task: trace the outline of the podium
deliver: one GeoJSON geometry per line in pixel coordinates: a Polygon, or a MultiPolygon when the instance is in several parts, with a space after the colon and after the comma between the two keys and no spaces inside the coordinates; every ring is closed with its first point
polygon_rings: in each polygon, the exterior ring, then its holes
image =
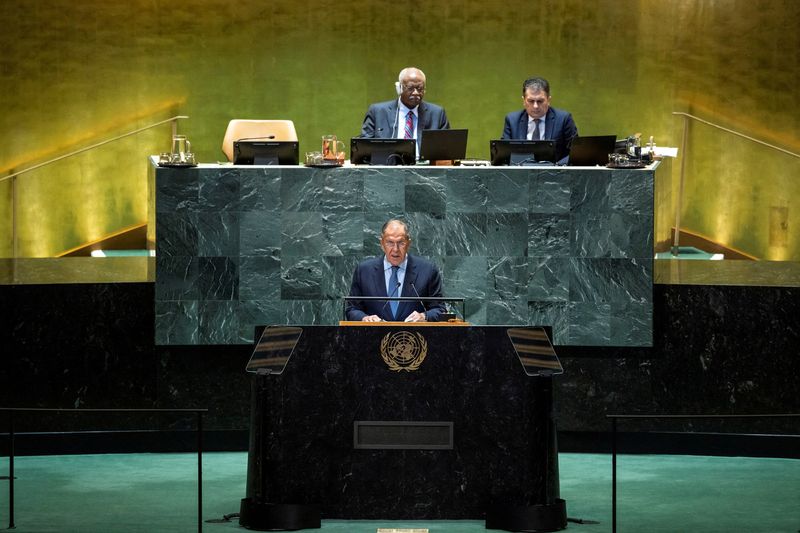
{"type": "Polygon", "coordinates": [[[318,528],[322,519],[485,519],[488,529],[555,531],[566,527],[566,506],[559,493],[556,434],[552,411],[552,376],[563,372],[544,328],[435,323],[417,324],[382,322],[357,326],[273,326],[263,329],[248,366],[252,379],[251,428],[246,495],[241,504],[240,525],[256,530],[318,528]]]}

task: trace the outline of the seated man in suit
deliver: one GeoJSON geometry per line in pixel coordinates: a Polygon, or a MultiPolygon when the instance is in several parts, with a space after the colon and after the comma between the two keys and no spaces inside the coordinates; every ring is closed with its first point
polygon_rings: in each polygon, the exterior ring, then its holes
{"type": "MultiPolygon", "coordinates": [[[[358,265],[354,273],[350,292],[350,296],[396,297],[442,297],[442,280],[437,267],[431,262],[420,257],[407,254],[412,241],[405,223],[396,219],[391,219],[383,225],[381,233],[381,247],[386,255],[365,260],[358,265]]],[[[350,300],[347,305],[347,319],[353,321],[405,321],[409,322],[438,321],[445,307],[439,302],[371,300],[358,301],[350,300]]]]}
{"type": "MultiPolygon", "coordinates": [[[[395,85],[399,98],[397,99],[370,105],[362,124],[361,137],[374,138],[381,138],[420,139],[422,130],[427,129],[449,129],[449,123],[444,109],[437,105],[423,101],[426,85],[426,77],[422,71],[414,67],[409,67],[402,70],[395,85]]],[[[417,143],[417,155],[419,155],[419,143],[417,143]]]]}
{"type": "Polygon", "coordinates": [[[531,78],[524,81],[523,86],[523,110],[510,113],[506,116],[502,139],[554,140],[556,161],[560,164],[565,164],[567,160],[572,141],[578,134],[576,126],[570,113],[566,111],[550,107],[551,96],[549,82],[542,78],[531,78]]]}

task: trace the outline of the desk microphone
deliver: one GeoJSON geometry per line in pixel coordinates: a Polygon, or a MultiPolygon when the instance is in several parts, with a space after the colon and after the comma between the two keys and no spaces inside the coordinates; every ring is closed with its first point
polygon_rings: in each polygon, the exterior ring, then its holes
{"type": "Polygon", "coordinates": [[[256,137],[243,138],[237,139],[236,142],[243,141],[259,140],[270,139],[275,139],[275,135],[270,135],[266,136],[256,137]]]}
{"type": "MultiPolygon", "coordinates": [[[[410,284],[414,292],[417,297],[418,298],[422,298],[421,297],[416,288],[413,282],[410,283],[410,284]]],[[[422,300],[420,299],[419,302],[423,308],[424,312],[427,313],[427,309],[422,300]]]]}

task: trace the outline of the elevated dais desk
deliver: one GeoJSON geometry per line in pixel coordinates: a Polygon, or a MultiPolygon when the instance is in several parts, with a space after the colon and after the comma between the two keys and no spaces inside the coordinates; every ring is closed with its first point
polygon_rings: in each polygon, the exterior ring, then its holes
{"type": "Polygon", "coordinates": [[[320,518],[359,519],[486,519],[486,528],[556,530],[566,526],[566,506],[559,494],[557,450],[552,412],[552,375],[562,370],[543,327],[474,326],[443,323],[357,323],[359,327],[315,326],[275,326],[264,329],[248,368],[254,373],[251,433],[246,496],[242,501],[240,524],[252,529],[292,529],[318,527],[320,518]]]}
{"type": "Polygon", "coordinates": [[[156,160],[150,166],[148,238],[156,244],[155,335],[157,345],[251,344],[254,326],[280,323],[336,325],[341,317],[340,300],[349,293],[353,272],[359,260],[381,254],[378,232],[387,218],[401,216],[410,224],[413,234],[413,252],[439,264],[446,294],[465,298],[465,319],[472,323],[550,325],[555,345],[614,346],[652,346],[653,192],[657,165],[644,169],[560,167],[358,167],[327,169],[292,167],[206,165],[185,169],[156,167],[156,160]]]}

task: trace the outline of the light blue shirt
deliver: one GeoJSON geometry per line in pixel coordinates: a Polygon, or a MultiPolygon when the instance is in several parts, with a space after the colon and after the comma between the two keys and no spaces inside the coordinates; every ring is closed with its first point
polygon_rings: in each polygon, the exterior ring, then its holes
{"type": "Polygon", "coordinates": [[[408,258],[407,255],[403,262],[399,266],[397,274],[398,281],[400,285],[395,291],[393,287],[389,287],[389,283],[392,271],[392,266],[384,256],[383,262],[385,278],[385,284],[387,288],[387,296],[396,297],[401,296],[401,290],[403,285],[407,264],[408,258]]]}

